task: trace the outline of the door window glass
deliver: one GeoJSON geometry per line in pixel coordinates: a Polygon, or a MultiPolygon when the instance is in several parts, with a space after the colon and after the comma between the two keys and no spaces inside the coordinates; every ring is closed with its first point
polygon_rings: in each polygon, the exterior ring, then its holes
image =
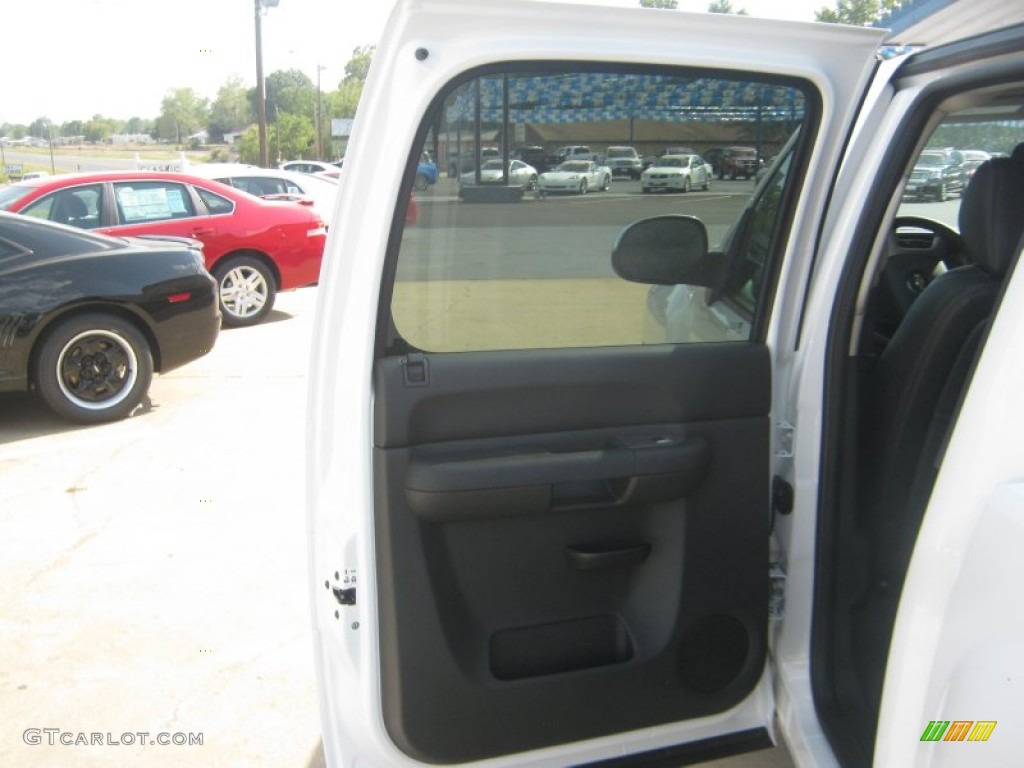
{"type": "Polygon", "coordinates": [[[201,187],[195,187],[197,193],[211,215],[231,213],[234,209],[234,203],[230,200],[220,195],[201,187]]]}
{"type": "Polygon", "coordinates": [[[134,181],[114,184],[114,194],[122,224],[133,224],[190,217],[195,215],[194,207],[187,189],[183,184],[161,181],[134,181]]]}
{"type": "Polygon", "coordinates": [[[22,213],[35,217],[70,225],[85,229],[92,229],[101,226],[102,218],[102,185],[95,184],[63,189],[46,196],[26,207],[22,213]]]}
{"type": "Polygon", "coordinates": [[[766,273],[773,269],[783,244],[784,193],[793,182],[789,160],[800,142],[788,142],[811,117],[806,90],[791,83],[770,83],[691,72],[654,73],[559,70],[554,72],[513,72],[476,77],[452,86],[426,121],[426,139],[409,154],[417,159],[427,150],[448,174],[412,200],[417,215],[407,216],[390,301],[395,332],[405,345],[428,351],[464,351],[602,346],[691,341],[748,341],[766,273]],[[711,259],[719,261],[721,276],[713,285],[653,286],[622,279],[611,269],[611,252],[622,229],[640,220],[670,214],[697,217],[707,229],[711,259]],[[753,147],[748,177],[724,178],[696,154],[722,142],[753,147]],[[609,146],[633,146],[643,161],[644,175],[614,176],[606,162],[609,146]],[[646,173],[658,157],[686,146],[686,153],[668,173],[646,173]]]}

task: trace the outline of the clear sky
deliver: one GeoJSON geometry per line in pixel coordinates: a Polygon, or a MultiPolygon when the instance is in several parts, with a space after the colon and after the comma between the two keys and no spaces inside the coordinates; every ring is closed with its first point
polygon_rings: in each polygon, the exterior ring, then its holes
{"type": "MultiPolygon", "coordinates": [[[[238,74],[249,88],[255,83],[254,0],[3,0],[0,9],[0,122],[28,124],[42,115],[57,123],[100,115],[122,119],[133,117],[157,118],[164,95],[173,88],[192,87],[198,95],[212,100],[227,77],[238,74]]],[[[318,65],[322,66],[321,83],[326,90],[336,87],[354,47],[377,43],[394,0],[280,0],[279,6],[266,11],[262,25],[264,73],[293,68],[303,70],[315,83],[318,65]]],[[[813,21],[815,10],[836,5],[834,0],[733,0],[734,9],[744,8],[753,16],[813,21]]],[[[679,10],[705,12],[709,0],[679,0],[679,10]]],[[[638,6],[637,0],[570,0],[598,5],[638,6]]]]}

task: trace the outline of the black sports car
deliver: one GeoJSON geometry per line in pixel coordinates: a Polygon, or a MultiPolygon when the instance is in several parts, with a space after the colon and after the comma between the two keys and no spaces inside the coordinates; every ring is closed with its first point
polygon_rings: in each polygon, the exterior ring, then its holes
{"type": "Polygon", "coordinates": [[[81,423],[112,421],[129,415],[146,395],[154,371],[164,372],[200,357],[212,348],[221,326],[215,282],[204,267],[201,243],[184,238],[114,238],[20,215],[0,212],[0,392],[34,389],[55,413],[81,423]]]}

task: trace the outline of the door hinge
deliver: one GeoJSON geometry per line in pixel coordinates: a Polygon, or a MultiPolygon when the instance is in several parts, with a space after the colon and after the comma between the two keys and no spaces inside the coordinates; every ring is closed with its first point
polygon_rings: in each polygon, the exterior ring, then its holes
{"type": "Polygon", "coordinates": [[[769,620],[780,620],[784,617],[785,609],[785,590],[786,574],[784,568],[780,562],[771,562],[769,570],[770,587],[769,602],[769,620]]]}
{"type": "Polygon", "coordinates": [[[793,425],[784,420],[776,422],[776,435],[775,456],[778,458],[792,458],[793,454],[793,440],[795,429],[793,425]]]}
{"type": "Polygon", "coordinates": [[[427,359],[422,353],[416,352],[408,353],[402,361],[404,382],[406,386],[415,387],[429,385],[429,364],[427,359]]]}

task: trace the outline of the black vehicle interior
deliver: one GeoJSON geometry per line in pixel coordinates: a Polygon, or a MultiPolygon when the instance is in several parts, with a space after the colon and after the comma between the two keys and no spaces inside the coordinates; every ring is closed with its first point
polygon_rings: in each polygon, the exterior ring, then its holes
{"type": "MultiPolygon", "coordinates": [[[[853,622],[856,629],[877,624],[877,614],[893,618],[914,540],[907,532],[917,532],[939,466],[947,434],[1007,270],[1017,252],[1024,224],[1024,152],[1012,158],[996,158],[980,166],[963,196],[960,212],[961,237],[966,248],[967,263],[937,276],[919,295],[877,360],[868,380],[865,396],[873,405],[861,448],[862,465],[873,482],[864,489],[863,508],[873,519],[867,521],[871,557],[867,598],[862,606],[863,620],[853,622]]],[[[862,632],[853,645],[860,651],[862,675],[875,697],[881,693],[881,671],[874,662],[885,655],[889,632],[862,632]]]]}
{"type": "Polygon", "coordinates": [[[819,574],[828,573],[817,585],[813,650],[815,696],[829,738],[842,765],[871,765],[890,643],[907,569],[943,455],[1006,277],[1024,241],[1024,145],[1019,145],[1010,157],[994,157],[980,165],[960,197],[959,233],[927,216],[896,217],[885,264],[871,292],[856,355],[835,369],[845,371],[835,404],[844,424],[831,438],[842,450],[831,489],[836,492],[834,506],[823,503],[819,524],[819,574]]]}
{"type": "Polygon", "coordinates": [[[88,211],[84,202],[78,197],[72,194],[68,194],[61,197],[57,206],[60,210],[56,211],[56,219],[62,223],[73,223],[74,221],[83,219],[88,216],[88,211]]]}

